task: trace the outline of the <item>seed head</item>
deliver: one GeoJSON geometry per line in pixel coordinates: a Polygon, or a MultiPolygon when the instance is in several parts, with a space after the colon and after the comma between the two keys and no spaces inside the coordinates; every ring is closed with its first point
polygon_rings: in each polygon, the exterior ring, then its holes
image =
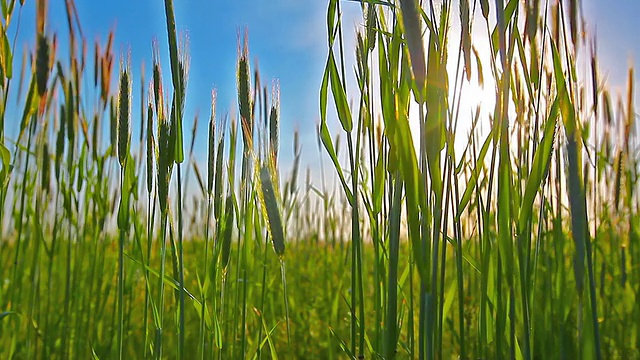
{"type": "Polygon", "coordinates": [[[121,166],[124,166],[128,155],[130,141],[131,105],[131,86],[130,67],[123,62],[121,65],[119,85],[118,110],[118,133],[118,158],[121,166]]]}
{"type": "Polygon", "coordinates": [[[154,40],[152,45],[153,51],[153,92],[155,103],[155,107],[156,113],[159,113],[162,109],[163,94],[162,77],[160,60],[159,49],[158,45],[157,40],[154,40]]]}
{"type": "Polygon", "coordinates": [[[211,115],[209,123],[208,152],[208,175],[207,190],[210,197],[213,190],[215,171],[214,173],[215,163],[215,149],[216,145],[215,132],[215,114],[216,92],[215,90],[212,91],[211,110],[211,115]]]}
{"type": "Polygon", "coordinates": [[[59,185],[61,180],[60,173],[61,162],[63,157],[64,152],[66,127],[66,118],[64,106],[65,105],[61,105],[59,118],[60,122],[60,126],[58,130],[56,142],[55,172],[56,179],[59,185]]]}
{"type": "Polygon", "coordinates": [[[45,139],[43,144],[42,163],[42,176],[41,181],[43,190],[47,193],[51,192],[50,191],[50,161],[49,146],[45,139]]]}
{"type": "Polygon", "coordinates": [[[279,120],[280,98],[280,92],[278,83],[274,82],[272,89],[272,103],[270,111],[269,123],[270,133],[269,131],[270,139],[270,152],[273,159],[273,163],[277,166],[277,162],[279,146],[279,126],[280,118],[279,120]]]}
{"type": "Polygon", "coordinates": [[[148,193],[151,193],[153,182],[153,152],[154,148],[153,125],[153,107],[150,100],[147,109],[147,187],[148,193]]]}
{"type": "Polygon", "coordinates": [[[168,199],[169,187],[173,163],[173,154],[174,150],[171,140],[171,124],[163,117],[159,117],[158,122],[158,149],[157,172],[157,182],[159,203],[162,214],[166,214],[168,209],[168,199]]]}
{"type": "Polygon", "coordinates": [[[248,34],[245,32],[242,51],[240,51],[240,41],[238,38],[238,66],[237,70],[238,92],[238,96],[239,108],[245,142],[245,150],[251,142],[253,125],[252,110],[251,112],[252,106],[250,78],[249,53],[248,50],[248,34]]]}
{"type": "Polygon", "coordinates": [[[224,148],[225,142],[224,123],[218,140],[216,158],[215,174],[214,205],[214,215],[216,219],[220,219],[222,204],[222,197],[224,184],[223,171],[224,171],[223,162],[224,148]]]}
{"type": "Polygon", "coordinates": [[[262,194],[263,206],[266,212],[268,226],[275,252],[279,256],[283,256],[285,251],[284,236],[282,221],[278,206],[276,195],[268,166],[263,166],[260,170],[260,176],[262,188],[262,194]]]}
{"type": "Polygon", "coordinates": [[[38,35],[38,39],[36,57],[36,76],[38,93],[41,98],[45,94],[46,88],[50,70],[49,62],[50,58],[50,48],[48,40],[43,34],[38,35]]]}

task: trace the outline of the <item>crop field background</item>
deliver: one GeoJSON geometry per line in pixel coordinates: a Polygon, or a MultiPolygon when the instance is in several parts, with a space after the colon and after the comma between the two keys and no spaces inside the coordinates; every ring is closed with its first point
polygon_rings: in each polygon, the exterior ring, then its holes
{"type": "Polygon", "coordinates": [[[640,229],[638,175],[640,151],[636,121],[634,68],[630,66],[625,93],[611,92],[600,68],[595,36],[587,31],[580,0],[433,0],[326,0],[326,60],[319,79],[316,142],[302,148],[299,132],[282,128],[279,86],[262,78],[245,31],[239,31],[237,61],[231,69],[237,83],[237,108],[228,115],[217,110],[215,89],[206,119],[207,147],[194,146],[199,119],[187,117],[190,54],[171,0],[163,0],[166,30],[150,48],[152,65],[138,77],[127,50],[118,53],[113,31],[93,44],[85,38],[74,1],[36,0],[35,37],[25,52],[16,51],[14,35],[25,1],[3,0],[0,59],[0,359],[344,359],[640,359],[640,229]],[[362,9],[354,41],[344,40],[343,6],[362,9]],[[52,30],[47,24],[50,6],[64,6],[68,28],[52,30]],[[478,107],[468,108],[467,99],[481,93],[465,89],[480,89],[489,95],[478,107]],[[281,164],[284,148],[294,151],[291,166],[281,164]],[[310,159],[317,159],[319,177],[311,176],[310,159]],[[346,65],[347,54],[356,54],[353,67],[346,65]],[[206,153],[206,163],[197,162],[195,153],[206,153]]]}

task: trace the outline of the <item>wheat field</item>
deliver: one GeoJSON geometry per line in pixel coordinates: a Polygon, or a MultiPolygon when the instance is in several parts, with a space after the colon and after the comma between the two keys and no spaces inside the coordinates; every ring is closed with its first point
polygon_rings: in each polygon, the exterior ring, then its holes
{"type": "Polygon", "coordinates": [[[640,359],[640,225],[638,186],[639,150],[633,68],[629,69],[626,93],[614,96],[601,72],[594,36],[587,31],[579,0],[492,1],[326,0],[327,56],[317,95],[317,145],[301,148],[299,133],[281,128],[279,88],[262,80],[245,34],[239,35],[237,61],[232,71],[237,81],[237,109],[229,115],[218,111],[214,88],[206,126],[207,148],[194,147],[198,119],[186,118],[184,109],[194,89],[188,89],[190,53],[178,29],[173,0],[164,0],[166,32],[154,46],[148,78],[134,76],[130,55],[116,52],[113,32],[86,48],[73,0],[65,1],[68,23],[68,53],[62,53],[58,38],[46,27],[48,0],[36,0],[36,37],[21,59],[8,34],[24,1],[2,0],[3,25],[0,46],[0,310],[0,359],[263,359],[640,359]],[[343,6],[358,6],[362,13],[353,48],[347,48],[342,19],[343,6]],[[490,101],[468,110],[469,87],[488,89],[490,101]],[[293,166],[281,165],[281,149],[293,149],[293,166]],[[321,179],[312,178],[309,166],[319,159],[321,179]],[[207,154],[204,168],[194,159],[197,152],[207,154]],[[347,62],[348,54],[356,54],[353,68],[347,62]],[[15,135],[5,132],[14,123],[15,135]]]}

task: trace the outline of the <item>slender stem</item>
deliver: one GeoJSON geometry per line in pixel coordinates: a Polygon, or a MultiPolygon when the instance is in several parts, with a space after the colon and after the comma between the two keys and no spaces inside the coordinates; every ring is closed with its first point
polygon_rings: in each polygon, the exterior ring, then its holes
{"type": "MultiPolygon", "coordinates": [[[[123,340],[124,314],[123,310],[124,290],[124,253],[125,229],[121,227],[119,233],[118,273],[118,303],[117,308],[118,330],[117,347],[118,355],[118,359],[122,359],[123,355],[123,340]]],[[[129,195],[127,190],[125,192],[124,183],[124,178],[125,168],[127,165],[126,160],[124,165],[121,169],[120,175],[121,185],[121,198],[120,207],[128,203],[124,199],[124,197],[129,195]]],[[[128,211],[122,208],[118,211],[128,211]]]]}
{"type": "Polygon", "coordinates": [[[167,211],[164,208],[161,215],[162,216],[161,223],[161,248],[160,253],[161,261],[159,283],[158,319],[156,324],[155,349],[155,356],[156,360],[162,359],[162,355],[163,349],[162,345],[163,333],[164,305],[164,279],[165,273],[166,251],[166,241],[168,217],[167,211]]]}
{"type": "MultiPolygon", "coordinates": [[[[202,280],[205,285],[207,283],[206,279],[208,278],[209,261],[208,256],[209,250],[210,224],[212,205],[211,193],[208,194],[207,204],[205,234],[204,271],[204,275],[202,280]]],[[[204,360],[206,351],[205,346],[205,320],[206,312],[207,290],[203,284],[203,290],[201,296],[201,308],[200,319],[199,338],[200,342],[199,343],[201,355],[201,359],[204,360]]]]}
{"type": "Polygon", "coordinates": [[[178,250],[179,272],[179,333],[178,352],[178,356],[181,360],[184,358],[185,344],[185,299],[184,276],[183,234],[183,223],[182,200],[181,164],[177,163],[177,170],[178,192],[177,196],[178,228],[178,250]]]}

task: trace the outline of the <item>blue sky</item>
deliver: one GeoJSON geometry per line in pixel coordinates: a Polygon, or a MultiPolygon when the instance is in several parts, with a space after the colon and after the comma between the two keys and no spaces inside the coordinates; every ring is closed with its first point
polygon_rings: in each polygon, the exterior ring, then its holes
{"type": "MultiPolygon", "coordinates": [[[[315,125],[319,118],[318,94],[326,55],[326,5],[324,1],[306,0],[277,0],[273,1],[174,1],[177,29],[189,38],[190,68],[187,96],[185,129],[190,132],[192,119],[197,112],[200,118],[197,142],[201,149],[197,154],[197,158],[204,161],[206,157],[206,122],[209,118],[211,90],[217,89],[217,114],[222,115],[236,111],[237,103],[235,77],[238,33],[248,29],[252,72],[257,61],[263,83],[270,88],[273,80],[277,79],[281,91],[282,150],[285,163],[292,158],[291,140],[294,129],[300,129],[303,146],[315,155],[315,125]]],[[[152,40],[158,39],[164,71],[165,86],[170,86],[170,73],[164,7],[163,0],[103,1],[76,0],[76,5],[84,35],[90,47],[88,54],[91,59],[93,44],[97,38],[104,45],[108,32],[115,28],[114,54],[117,61],[122,53],[130,52],[132,67],[135,73],[133,115],[139,114],[140,67],[144,61],[146,82],[150,80],[150,67],[152,59],[152,40]]],[[[21,55],[23,47],[34,48],[34,35],[35,1],[27,1],[22,11],[16,55],[21,55]]],[[[63,42],[67,40],[67,21],[63,0],[50,1],[47,31],[56,32],[63,42]]],[[[349,3],[354,19],[360,8],[349,3]]],[[[134,120],[133,139],[137,138],[138,129],[134,120]]],[[[9,126],[8,136],[15,136],[16,131],[9,126]]],[[[66,50],[59,49],[58,53],[65,57],[66,50]]],[[[22,56],[16,56],[14,60],[18,65],[22,56]]],[[[113,69],[116,75],[119,67],[116,62],[113,69]]],[[[17,22],[14,17],[14,31],[17,22]]]]}
{"type": "Polygon", "coordinates": [[[637,16],[640,12],[640,1],[634,0],[618,0],[614,1],[600,0],[586,0],[583,5],[585,17],[588,22],[589,32],[597,35],[598,45],[598,54],[600,65],[600,72],[608,78],[608,83],[612,89],[626,89],[626,79],[629,66],[633,65],[637,74],[639,69],[640,59],[640,32],[638,27],[637,16]]]}
{"type": "MultiPolygon", "coordinates": [[[[188,35],[191,63],[187,97],[186,117],[189,122],[197,112],[200,117],[197,145],[197,160],[205,161],[206,138],[206,121],[209,117],[210,91],[217,88],[218,99],[217,114],[235,113],[236,103],[235,67],[238,31],[248,27],[251,59],[258,62],[264,84],[271,84],[271,79],[278,79],[281,92],[281,150],[285,167],[291,159],[291,136],[296,128],[300,130],[305,162],[313,168],[317,163],[315,128],[319,118],[318,93],[327,51],[326,28],[326,0],[221,1],[174,0],[178,31],[188,35]]],[[[165,84],[169,85],[170,76],[166,39],[164,4],[163,0],[115,0],[109,1],[75,0],[84,34],[91,47],[97,38],[104,44],[108,30],[115,29],[115,56],[130,51],[133,69],[137,75],[143,62],[146,66],[146,82],[149,78],[153,38],[158,40],[165,69],[165,84]]],[[[640,35],[635,20],[640,11],[640,0],[585,0],[582,5],[590,34],[598,33],[600,73],[605,76],[613,94],[624,91],[628,66],[640,56],[640,35]]],[[[23,47],[33,48],[34,13],[35,1],[26,1],[15,54],[21,54],[23,47]]],[[[63,0],[50,1],[47,29],[66,39],[67,24],[63,0]]],[[[353,30],[360,21],[360,6],[356,3],[342,1],[345,14],[345,39],[349,53],[353,52],[353,30]]],[[[134,79],[134,115],[138,114],[140,79],[138,75],[134,79]]],[[[134,129],[134,139],[139,136],[137,125],[134,129]]],[[[7,136],[14,136],[12,132],[10,127],[7,136]]],[[[16,56],[15,61],[19,62],[22,57],[16,56]]],[[[115,63],[114,72],[119,68],[115,63]]]]}

